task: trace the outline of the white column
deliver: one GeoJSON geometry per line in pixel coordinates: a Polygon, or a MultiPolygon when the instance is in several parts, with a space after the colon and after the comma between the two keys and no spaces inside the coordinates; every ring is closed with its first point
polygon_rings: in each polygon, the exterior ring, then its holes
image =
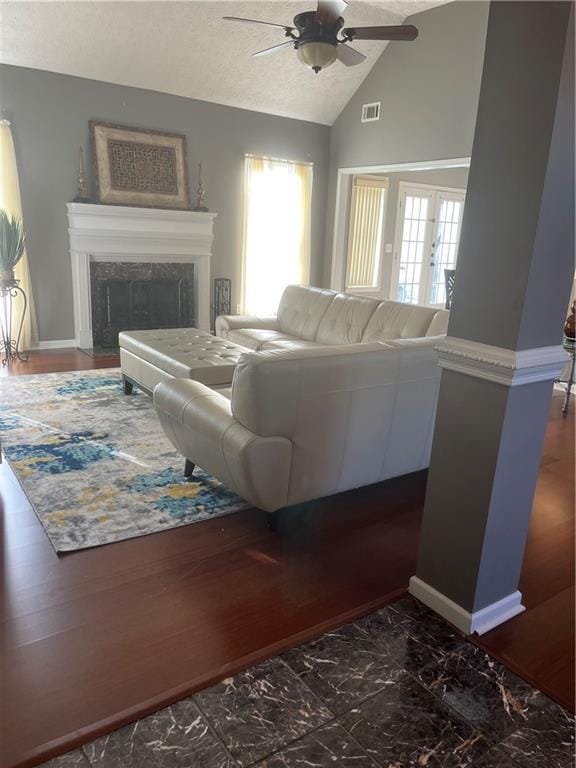
{"type": "Polygon", "coordinates": [[[574,47],[573,4],[565,2],[493,2],[491,6],[476,130],[448,338],[440,347],[440,363],[443,368],[416,577],[410,581],[410,592],[464,631],[483,633],[523,611],[519,582],[554,379],[563,366],[562,328],[573,276],[574,240],[574,47]]]}

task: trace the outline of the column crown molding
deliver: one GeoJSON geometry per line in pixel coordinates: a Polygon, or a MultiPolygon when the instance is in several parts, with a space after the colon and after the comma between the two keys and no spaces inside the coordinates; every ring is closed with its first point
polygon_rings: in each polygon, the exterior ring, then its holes
{"type": "Polygon", "coordinates": [[[438,354],[439,364],[442,368],[507,386],[515,386],[556,379],[566,364],[568,357],[561,345],[533,348],[522,350],[513,350],[449,336],[435,347],[438,354]]]}

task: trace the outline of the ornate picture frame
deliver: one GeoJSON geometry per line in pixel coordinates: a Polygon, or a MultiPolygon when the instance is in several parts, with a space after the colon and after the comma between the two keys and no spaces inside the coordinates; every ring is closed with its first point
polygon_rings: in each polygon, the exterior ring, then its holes
{"type": "Polygon", "coordinates": [[[189,210],[191,206],[186,145],[186,137],[182,134],[162,132],[91,120],[89,124],[94,167],[97,200],[101,203],[126,206],[189,210]]]}

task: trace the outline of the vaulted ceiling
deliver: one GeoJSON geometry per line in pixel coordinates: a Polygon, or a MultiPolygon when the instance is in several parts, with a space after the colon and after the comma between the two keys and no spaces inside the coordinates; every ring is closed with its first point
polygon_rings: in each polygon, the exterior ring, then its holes
{"type": "MultiPolygon", "coordinates": [[[[261,2],[192,0],[188,2],[158,2],[0,2],[0,62],[154,90],[248,109],[328,124],[332,124],[381,54],[387,43],[370,41],[353,43],[368,59],[358,67],[346,68],[338,62],[317,75],[298,62],[294,51],[288,48],[273,56],[254,58],[250,54],[283,41],[283,31],[272,27],[232,24],[221,19],[226,14],[290,24],[295,13],[316,8],[316,2],[285,0],[265,0],[261,2]]],[[[409,16],[449,0],[352,0],[345,15],[348,26],[400,24],[409,16]]],[[[412,43],[390,43],[394,45],[418,45],[418,40],[412,43]]]]}

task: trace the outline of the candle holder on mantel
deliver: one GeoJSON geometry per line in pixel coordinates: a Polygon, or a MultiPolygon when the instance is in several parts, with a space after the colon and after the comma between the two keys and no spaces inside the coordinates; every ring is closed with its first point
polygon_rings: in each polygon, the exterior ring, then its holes
{"type": "Polygon", "coordinates": [[[202,164],[199,162],[198,169],[198,176],[197,197],[197,201],[196,205],[193,209],[193,211],[198,212],[209,212],[209,208],[205,204],[205,190],[203,182],[202,168],[202,164]]]}
{"type": "Polygon", "coordinates": [[[76,196],[72,202],[79,203],[88,203],[93,202],[88,193],[85,172],[83,147],[79,146],[79,162],[78,185],[78,191],[76,196]]]}
{"type": "Polygon", "coordinates": [[[2,366],[6,367],[15,361],[28,362],[29,356],[20,351],[19,347],[28,303],[26,294],[22,288],[18,279],[12,278],[10,279],[0,279],[0,350],[3,355],[2,366]],[[13,333],[14,303],[20,296],[24,303],[17,332],[14,339],[13,333]]]}

